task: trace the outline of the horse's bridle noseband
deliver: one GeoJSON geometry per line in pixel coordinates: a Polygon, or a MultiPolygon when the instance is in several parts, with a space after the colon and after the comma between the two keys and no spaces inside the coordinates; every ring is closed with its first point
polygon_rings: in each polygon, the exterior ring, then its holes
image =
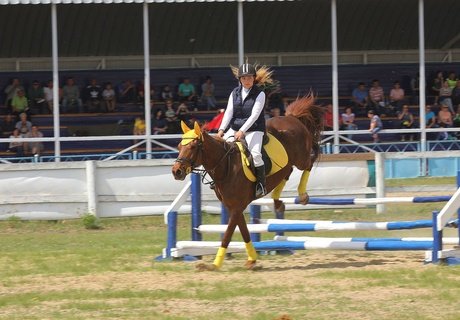
{"type": "MultiPolygon", "coordinates": [[[[196,166],[195,164],[199,154],[202,150],[202,146],[203,144],[201,139],[195,138],[192,140],[196,140],[198,141],[197,144],[198,150],[195,154],[195,155],[194,159],[182,158],[180,157],[176,158],[175,162],[177,162],[181,164],[187,164],[187,162],[190,166],[190,171],[192,171],[194,170],[196,166]]],[[[191,144],[194,141],[190,141],[191,144]]],[[[186,172],[189,173],[191,172],[186,172]]]]}

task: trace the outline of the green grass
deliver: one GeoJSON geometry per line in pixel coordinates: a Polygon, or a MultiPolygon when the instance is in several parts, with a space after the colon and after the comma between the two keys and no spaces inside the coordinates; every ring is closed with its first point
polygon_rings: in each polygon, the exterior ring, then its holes
{"type": "MultiPolygon", "coordinates": [[[[166,228],[161,217],[137,217],[139,218],[100,219],[101,230],[86,229],[81,220],[63,221],[22,221],[15,219],[0,222],[0,319],[142,319],[179,320],[240,319],[263,320],[288,319],[458,319],[458,298],[460,294],[460,267],[423,265],[424,252],[408,252],[304,251],[291,256],[261,256],[262,270],[252,273],[243,268],[245,254],[235,254],[219,272],[197,273],[193,264],[180,261],[156,262],[153,257],[160,255],[166,240],[166,228]]],[[[320,220],[376,221],[430,219],[431,211],[442,208],[442,203],[386,205],[386,214],[377,215],[374,208],[299,211],[287,213],[286,218],[320,220]]],[[[347,236],[378,237],[431,236],[431,230],[394,231],[318,232],[313,236],[347,236]]],[[[180,215],[179,219],[178,240],[190,238],[189,217],[180,215]]],[[[220,216],[203,214],[203,223],[219,223],[220,216]]],[[[206,235],[204,239],[217,240],[220,235],[206,235]]],[[[264,211],[263,218],[272,218],[272,214],[264,211]]],[[[454,235],[457,230],[448,230],[447,235],[454,235]]],[[[234,235],[234,241],[242,240],[240,235],[234,235]]],[[[263,239],[270,239],[272,235],[263,235],[263,239]]],[[[204,261],[209,262],[213,257],[205,257],[204,261]]]]}
{"type": "Polygon", "coordinates": [[[447,184],[452,184],[456,185],[456,177],[419,177],[417,178],[395,179],[385,179],[385,187],[410,186],[430,185],[447,184]]]}

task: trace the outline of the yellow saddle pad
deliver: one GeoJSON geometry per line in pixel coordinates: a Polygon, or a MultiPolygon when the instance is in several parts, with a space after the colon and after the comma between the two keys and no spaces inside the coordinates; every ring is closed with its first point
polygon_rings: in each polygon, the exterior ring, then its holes
{"type": "MultiPolygon", "coordinates": [[[[269,176],[274,174],[286,166],[288,162],[288,157],[285,149],[278,139],[269,133],[266,134],[269,136],[269,141],[264,147],[264,148],[272,162],[272,167],[268,175],[269,176]]],[[[246,157],[243,145],[239,142],[235,142],[240,150],[243,166],[243,170],[248,180],[255,182],[256,178],[254,174],[250,168],[250,160],[246,157]]]]}

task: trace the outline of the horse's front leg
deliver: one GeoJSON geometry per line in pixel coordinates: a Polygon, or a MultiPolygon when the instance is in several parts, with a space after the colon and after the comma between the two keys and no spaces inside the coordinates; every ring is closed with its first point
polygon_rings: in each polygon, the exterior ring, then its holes
{"type": "Polygon", "coordinates": [[[221,243],[221,247],[218,250],[212,265],[200,264],[197,265],[197,269],[201,271],[213,271],[221,268],[226,254],[227,249],[237,224],[237,220],[234,214],[230,213],[229,221],[221,243]]]}
{"type": "Polygon", "coordinates": [[[280,200],[281,194],[286,184],[287,181],[288,180],[284,179],[273,189],[272,194],[272,198],[274,202],[274,208],[275,214],[277,219],[284,219],[285,206],[282,200],[280,200]]]}
{"type": "Polygon", "coordinates": [[[258,256],[250,237],[250,234],[243,213],[237,215],[237,224],[241,233],[244,243],[245,241],[245,246],[248,258],[246,263],[245,266],[247,269],[251,270],[255,269],[258,256]]]}
{"type": "Polygon", "coordinates": [[[304,170],[301,177],[298,187],[299,203],[304,205],[308,204],[309,200],[309,197],[306,190],[310,174],[310,170],[304,170]]]}

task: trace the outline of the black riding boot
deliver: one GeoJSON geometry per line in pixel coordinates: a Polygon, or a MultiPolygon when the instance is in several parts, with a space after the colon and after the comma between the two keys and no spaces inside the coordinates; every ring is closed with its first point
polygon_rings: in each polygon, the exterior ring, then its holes
{"type": "Polygon", "coordinates": [[[262,166],[256,167],[255,166],[256,180],[256,186],[255,197],[258,198],[262,197],[266,195],[265,182],[265,167],[263,164],[262,166]]]}

